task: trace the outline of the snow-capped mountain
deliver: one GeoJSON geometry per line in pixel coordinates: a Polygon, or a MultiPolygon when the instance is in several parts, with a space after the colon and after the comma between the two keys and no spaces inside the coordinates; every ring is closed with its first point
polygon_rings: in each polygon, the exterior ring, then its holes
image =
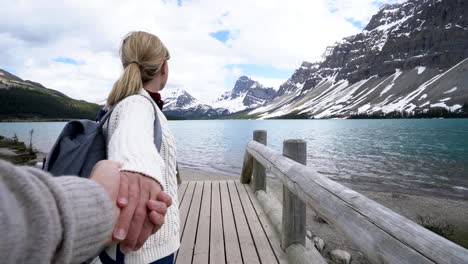
{"type": "Polygon", "coordinates": [[[271,101],[275,96],[276,92],[273,88],[265,87],[261,84],[253,80],[246,76],[241,76],[236,82],[234,87],[231,91],[227,92],[222,95],[214,102],[211,104],[219,108],[223,108],[228,109],[230,113],[233,113],[261,106],[271,101]]]}
{"type": "Polygon", "coordinates": [[[190,119],[194,119],[215,118],[227,115],[230,112],[226,109],[220,108],[215,108],[207,104],[200,101],[189,94],[189,93],[182,89],[173,92],[166,98],[164,98],[164,107],[163,109],[164,113],[171,117],[185,118],[190,119]]]}
{"type": "Polygon", "coordinates": [[[468,1],[454,0],[410,0],[401,4],[383,5],[361,33],[345,38],[326,49],[322,61],[314,63],[304,62],[288,81],[282,85],[273,101],[250,112],[250,116],[260,118],[269,118],[290,115],[303,115],[316,118],[345,117],[358,113],[387,113],[395,111],[426,111],[432,108],[441,107],[455,111],[468,101],[468,16],[468,1]]]}
{"type": "Polygon", "coordinates": [[[198,105],[202,104],[201,102],[189,94],[189,93],[182,89],[178,89],[170,94],[164,101],[164,110],[191,109],[189,108],[195,107],[198,105]]]}
{"type": "Polygon", "coordinates": [[[252,109],[264,105],[272,100],[276,96],[276,92],[273,88],[265,87],[261,84],[253,80],[246,76],[241,76],[236,82],[232,90],[223,94],[215,101],[210,103],[206,103],[199,100],[190,95],[189,93],[182,89],[173,92],[164,99],[164,112],[170,116],[188,118],[215,118],[224,116],[249,109],[252,109]]]}

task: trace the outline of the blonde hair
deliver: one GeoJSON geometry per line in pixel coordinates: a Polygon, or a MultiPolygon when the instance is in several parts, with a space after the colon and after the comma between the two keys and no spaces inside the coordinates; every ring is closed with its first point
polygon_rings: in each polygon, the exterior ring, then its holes
{"type": "Polygon", "coordinates": [[[133,32],[130,32],[123,40],[120,52],[121,61],[124,69],[122,74],[118,80],[115,83],[107,99],[107,107],[110,108],[126,97],[132,95],[137,94],[143,86],[143,84],[153,79],[155,76],[161,69],[165,61],[170,58],[169,52],[165,46],[157,36],[143,31],[137,31],[133,32]]]}

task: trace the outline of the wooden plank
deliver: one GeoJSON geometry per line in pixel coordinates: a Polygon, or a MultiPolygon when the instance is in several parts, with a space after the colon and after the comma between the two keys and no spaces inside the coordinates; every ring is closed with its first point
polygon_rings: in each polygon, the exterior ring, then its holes
{"type": "Polygon", "coordinates": [[[260,263],[256,250],[247,222],[240,200],[234,181],[228,181],[228,188],[231,200],[236,227],[238,234],[241,251],[244,263],[248,264],[253,263],[260,263]]]}
{"type": "Polygon", "coordinates": [[[214,263],[219,264],[225,263],[225,253],[224,242],[223,227],[221,206],[220,197],[220,193],[219,189],[220,185],[219,182],[212,182],[211,209],[211,216],[210,239],[210,263],[214,263]]]}
{"type": "Polygon", "coordinates": [[[208,182],[204,182],[203,191],[203,195],[201,205],[199,221],[196,239],[194,252],[193,259],[192,263],[197,264],[205,264],[209,263],[210,232],[211,208],[211,182],[206,181],[208,182]]]}
{"type": "MultiPolygon", "coordinates": [[[[183,194],[180,196],[179,209],[180,229],[179,233],[181,240],[184,233],[185,224],[187,220],[188,211],[190,207],[190,203],[192,202],[193,192],[195,189],[195,182],[192,182],[188,183],[184,183],[180,185],[178,190],[177,191],[178,194],[183,194]]],[[[177,259],[177,255],[180,251],[176,251],[174,254],[174,260],[177,259]]]]}
{"type": "Polygon", "coordinates": [[[257,252],[260,259],[261,263],[269,264],[278,263],[278,262],[272,248],[264,231],[260,223],[257,215],[254,209],[246,191],[244,187],[240,182],[236,182],[236,187],[240,198],[241,204],[244,210],[249,228],[254,241],[257,252]]]}
{"type": "Polygon", "coordinates": [[[188,183],[187,188],[183,197],[180,203],[179,209],[180,221],[180,234],[181,238],[182,238],[185,227],[186,222],[188,213],[193,196],[196,182],[192,182],[188,183]]]}
{"type": "Polygon", "coordinates": [[[184,196],[188,186],[188,183],[186,182],[183,183],[178,186],[178,193],[177,197],[179,202],[179,208],[180,208],[182,200],[184,196]]]}
{"type": "Polygon", "coordinates": [[[185,226],[185,229],[181,240],[181,244],[176,259],[176,263],[191,263],[192,261],[193,253],[195,245],[196,234],[199,221],[199,215],[200,211],[201,201],[203,190],[203,182],[199,182],[195,184],[195,189],[186,222],[190,224],[185,226]]]}
{"type": "Polygon", "coordinates": [[[252,204],[256,214],[261,224],[271,246],[273,250],[277,260],[279,264],[284,264],[288,263],[288,259],[285,253],[281,247],[280,239],[274,228],[272,224],[263,210],[256,197],[250,187],[244,184],[243,186],[247,193],[252,204]]]}
{"type": "MultiPolygon", "coordinates": [[[[192,200],[195,188],[195,186],[196,182],[188,182],[190,183],[186,184],[186,189],[181,199],[179,207],[180,229],[180,238],[182,239],[187,219],[188,214],[192,200]]],[[[177,256],[179,251],[175,251],[174,259],[177,259],[177,256]]],[[[181,189],[179,187],[178,193],[181,189]]]]}
{"type": "Polygon", "coordinates": [[[302,200],[308,204],[326,220],[337,228],[364,253],[371,262],[377,263],[465,263],[468,258],[468,250],[461,247],[437,235],[402,216],[356,192],[319,174],[312,169],[291,160],[257,142],[251,141],[247,147],[249,153],[266,168],[278,177],[288,189],[302,200]]]}
{"type": "Polygon", "coordinates": [[[240,248],[239,241],[233,215],[232,206],[230,199],[227,182],[223,181],[220,185],[221,202],[222,214],[224,230],[224,237],[226,252],[226,259],[228,264],[238,264],[243,263],[240,248]]]}
{"type": "MultiPolygon", "coordinates": [[[[195,189],[195,182],[191,182],[189,183],[184,183],[180,185],[178,190],[177,191],[178,196],[180,200],[179,203],[179,210],[180,228],[179,233],[181,240],[184,233],[184,230],[185,224],[187,220],[188,211],[190,207],[190,203],[192,202],[193,192],[195,189]]],[[[177,255],[180,251],[176,251],[174,254],[174,260],[177,259],[177,255]]]]}
{"type": "MultiPolygon", "coordinates": [[[[282,221],[281,244],[283,249],[285,249],[291,245],[298,243],[305,246],[306,228],[306,207],[304,202],[299,199],[296,195],[283,185],[283,200],[282,221]]],[[[307,151],[306,142],[302,140],[287,140],[283,142],[283,155],[304,165],[306,165],[307,157],[307,151]]]]}

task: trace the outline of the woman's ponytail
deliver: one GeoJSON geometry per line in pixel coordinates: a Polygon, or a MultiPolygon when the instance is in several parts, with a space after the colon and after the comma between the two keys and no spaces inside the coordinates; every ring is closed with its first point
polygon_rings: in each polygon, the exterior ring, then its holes
{"type": "Polygon", "coordinates": [[[143,86],[140,69],[137,63],[130,63],[126,68],[125,66],[124,71],[120,77],[115,83],[110,94],[109,95],[107,101],[107,105],[109,108],[113,106],[123,99],[130,95],[137,94],[138,92],[143,86]]]}
{"type": "Polygon", "coordinates": [[[137,94],[142,88],[144,83],[154,78],[155,74],[159,71],[165,60],[169,59],[169,53],[167,49],[158,37],[146,32],[137,31],[139,32],[131,32],[123,41],[120,51],[121,60],[124,70],[121,76],[115,83],[107,99],[107,109],[117,104],[118,102],[131,95],[137,94]]]}

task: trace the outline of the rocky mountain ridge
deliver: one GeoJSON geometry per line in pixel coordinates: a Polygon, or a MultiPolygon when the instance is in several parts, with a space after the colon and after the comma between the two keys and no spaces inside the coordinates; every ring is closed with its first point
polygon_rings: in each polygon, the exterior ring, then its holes
{"type": "Polygon", "coordinates": [[[246,76],[241,76],[236,82],[232,90],[224,93],[218,99],[213,102],[207,103],[199,100],[190,95],[187,91],[180,89],[172,93],[165,98],[164,112],[169,115],[184,118],[217,118],[222,117],[248,109],[252,109],[264,105],[272,100],[276,95],[276,91],[272,88],[266,87],[246,76]]]}
{"type": "Polygon", "coordinates": [[[290,115],[319,118],[348,117],[354,114],[389,113],[395,111],[427,111],[435,107],[441,107],[455,111],[468,101],[468,76],[466,76],[468,51],[468,1],[454,0],[411,0],[401,4],[384,5],[372,18],[364,30],[359,34],[345,38],[326,49],[322,61],[314,63],[305,62],[295,72],[288,81],[281,86],[275,99],[267,105],[251,111],[249,117],[254,118],[272,118],[290,115]]]}

